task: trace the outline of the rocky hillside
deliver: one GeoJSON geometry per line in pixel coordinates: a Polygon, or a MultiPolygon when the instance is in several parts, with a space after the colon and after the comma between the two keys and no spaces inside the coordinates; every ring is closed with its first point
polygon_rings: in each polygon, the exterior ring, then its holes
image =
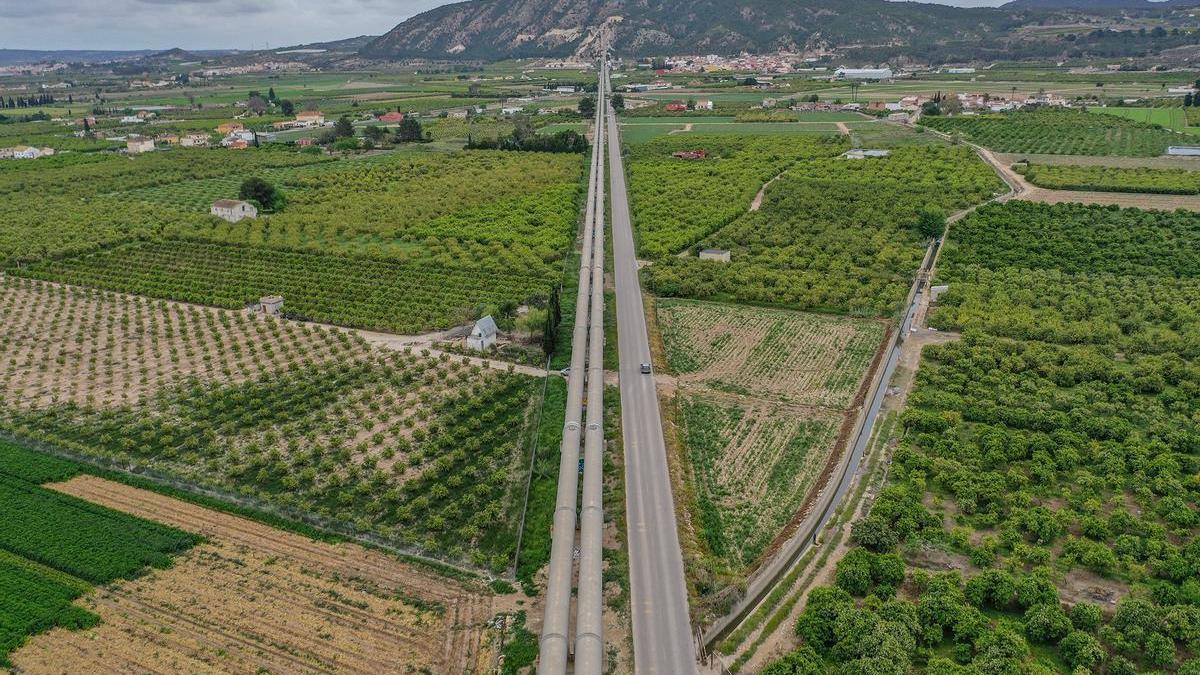
{"type": "Polygon", "coordinates": [[[962,9],[939,5],[879,0],[472,0],[441,7],[412,17],[364,47],[361,54],[372,58],[432,58],[487,59],[538,56],[564,56],[588,50],[600,32],[608,33],[615,50],[626,55],[754,51],[822,45],[885,47],[995,39],[1031,18],[1026,10],[962,9]]]}

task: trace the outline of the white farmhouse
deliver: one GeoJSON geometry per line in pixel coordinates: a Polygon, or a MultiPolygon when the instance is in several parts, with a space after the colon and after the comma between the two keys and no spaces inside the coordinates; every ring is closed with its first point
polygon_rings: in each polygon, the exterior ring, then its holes
{"type": "Polygon", "coordinates": [[[484,351],[494,345],[497,340],[498,328],[492,316],[488,315],[477,321],[471,332],[466,340],[467,348],[478,351],[484,351]]]}
{"type": "Polygon", "coordinates": [[[132,155],[155,151],[155,143],[153,138],[137,135],[129,135],[126,139],[126,145],[127,153],[132,155]]]}
{"type": "Polygon", "coordinates": [[[256,218],[258,213],[255,206],[245,201],[222,199],[214,202],[210,210],[211,214],[232,223],[236,223],[245,218],[256,218]]]}

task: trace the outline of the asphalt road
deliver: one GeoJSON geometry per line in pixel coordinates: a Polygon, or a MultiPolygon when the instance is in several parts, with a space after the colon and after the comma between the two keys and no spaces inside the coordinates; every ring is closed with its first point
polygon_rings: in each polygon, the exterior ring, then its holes
{"type": "Polygon", "coordinates": [[[627,192],[616,119],[611,110],[608,115],[611,212],[615,277],[621,404],[624,442],[628,536],[635,671],[639,675],[653,674],[678,675],[698,672],[669,472],[654,377],[640,373],[640,364],[651,361],[649,342],[636,261],[627,192]]]}

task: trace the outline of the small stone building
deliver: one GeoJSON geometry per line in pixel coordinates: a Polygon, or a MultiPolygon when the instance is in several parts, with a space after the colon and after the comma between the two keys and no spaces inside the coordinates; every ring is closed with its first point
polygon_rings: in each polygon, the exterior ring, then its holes
{"type": "Polygon", "coordinates": [[[498,336],[498,328],[492,316],[488,315],[477,321],[466,340],[467,348],[478,351],[485,351],[496,344],[498,336]]]}
{"type": "Polygon", "coordinates": [[[261,312],[268,315],[277,316],[281,314],[284,300],[282,296],[265,296],[260,299],[259,307],[261,312]]]}
{"type": "Polygon", "coordinates": [[[727,250],[717,249],[705,249],[699,252],[699,258],[702,260],[707,260],[725,263],[729,263],[731,260],[731,252],[727,250]]]}
{"type": "Polygon", "coordinates": [[[232,223],[236,223],[245,218],[256,218],[258,213],[256,206],[244,201],[223,199],[215,201],[211,208],[210,213],[215,216],[222,218],[232,223]]]}

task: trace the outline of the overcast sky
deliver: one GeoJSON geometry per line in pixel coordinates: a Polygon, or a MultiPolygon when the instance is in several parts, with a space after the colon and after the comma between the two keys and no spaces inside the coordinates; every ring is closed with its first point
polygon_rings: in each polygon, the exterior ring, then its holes
{"type": "MultiPolygon", "coordinates": [[[[0,48],[47,49],[163,49],[181,46],[186,49],[223,48],[257,49],[346,38],[367,34],[382,34],[406,17],[445,3],[445,0],[104,0],[100,2],[80,0],[0,0],[0,48]]],[[[963,6],[997,6],[1005,0],[935,0],[941,3],[963,6]]]]}

